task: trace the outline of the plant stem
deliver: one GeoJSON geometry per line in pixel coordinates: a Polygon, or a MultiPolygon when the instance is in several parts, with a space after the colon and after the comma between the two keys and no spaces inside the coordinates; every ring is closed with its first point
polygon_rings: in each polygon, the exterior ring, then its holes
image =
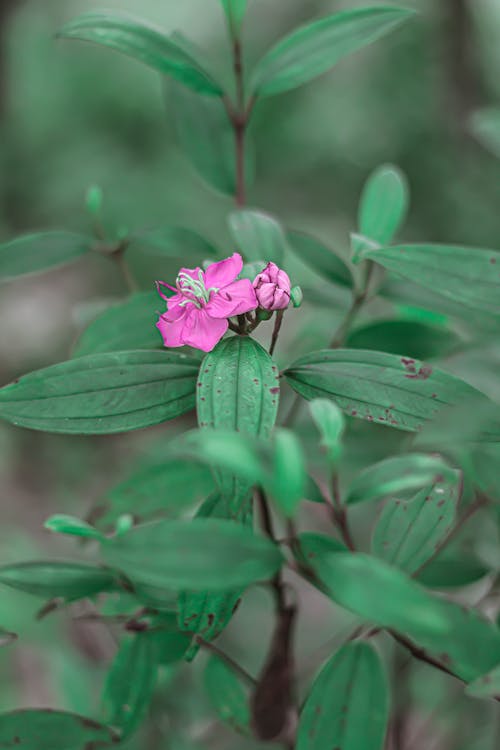
{"type": "Polygon", "coordinates": [[[217,656],[223,661],[237,674],[245,681],[252,686],[255,686],[256,680],[231,657],[212,643],[202,638],[201,636],[197,635],[195,639],[200,646],[206,650],[211,652],[217,656]]]}
{"type": "Polygon", "coordinates": [[[332,490],[333,504],[328,507],[330,507],[332,519],[339,531],[347,547],[354,552],[356,548],[351,533],[348,521],[346,508],[341,499],[338,475],[334,473],[332,480],[332,490]]]}
{"type": "Polygon", "coordinates": [[[236,35],[233,39],[233,67],[235,79],[236,91],[236,112],[232,113],[231,119],[233,127],[235,140],[235,204],[240,207],[245,206],[246,200],[245,159],[245,140],[248,121],[248,116],[245,110],[244,77],[244,71],[241,41],[236,35]]]}
{"type": "Polygon", "coordinates": [[[276,315],[269,353],[272,356],[274,352],[278,339],[283,320],[285,310],[279,310],[276,315]]]}
{"type": "Polygon", "coordinates": [[[336,331],[330,344],[330,348],[335,349],[343,346],[354,322],[367,299],[369,286],[374,266],[373,261],[367,261],[365,277],[360,289],[354,292],[351,305],[336,331]]]}

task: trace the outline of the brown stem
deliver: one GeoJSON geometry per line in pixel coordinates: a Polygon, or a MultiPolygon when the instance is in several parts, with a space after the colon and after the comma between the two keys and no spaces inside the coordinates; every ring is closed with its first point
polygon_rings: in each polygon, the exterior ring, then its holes
{"type": "Polygon", "coordinates": [[[346,508],[341,499],[339,481],[338,477],[335,473],[332,480],[332,488],[333,504],[329,506],[332,519],[339,531],[347,547],[352,551],[356,550],[355,544],[349,526],[346,508]]]}
{"type": "Polygon", "coordinates": [[[236,91],[236,112],[233,112],[231,116],[235,140],[235,178],[236,182],[235,187],[235,201],[237,206],[241,207],[245,205],[246,201],[245,158],[245,140],[248,121],[248,116],[245,110],[244,85],[244,72],[241,42],[236,36],[233,40],[233,67],[235,79],[236,91]]]}
{"type": "Polygon", "coordinates": [[[272,335],[271,343],[269,353],[272,356],[274,352],[278,339],[283,320],[285,310],[279,310],[276,314],[275,323],[272,335]]]}
{"type": "Polygon", "coordinates": [[[373,262],[367,260],[366,270],[364,280],[360,289],[354,293],[351,305],[336,331],[330,344],[330,348],[335,349],[343,346],[354,322],[368,297],[369,286],[374,266],[373,262]]]}
{"type": "Polygon", "coordinates": [[[256,681],[249,673],[227,654],[212,643],[203,639],[201,636],[197,635],[195,638],[196,642],[204,649],[214,654],[223,661],[237,674],[245,681],[252,686],[256,686],[256,681]]]}

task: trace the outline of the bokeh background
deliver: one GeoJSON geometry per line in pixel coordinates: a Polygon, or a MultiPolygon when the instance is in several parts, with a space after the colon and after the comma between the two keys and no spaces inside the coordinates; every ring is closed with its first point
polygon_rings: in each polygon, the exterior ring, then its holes
{"type": "MultiPolygon", "coordinates": [[[[335,70],[302,89],[259,103],[252,125],[256,162],[255,179],[249,190],[249,204],[274,214],[289,227],[309,230],[346,255],[363,182],[374,168],[387,161],[398,165],[407,176],[413,200],[403,238],[498,248],[500,243],[500,164],[477,134],[475,113],[500,101],[500,0],[404,0],[420,14],[386,39],[342,62],[335,70]]],[[[215,191],[200,178],[179,144],[168,88],[153,71],[110,51],[54,38],[60,25],[82,12],[103,7],[95,0],[0,0],[0,241],[28,231],[61,228],[89,231],[90,220],[83,205],[87,187],[97,183],[104,191],[106,227],[110,233],[169,224],[193,228],[228,254],[233,251],[225,223],[232,199],[215,191]]],[[[171,425],[135,435],[106,438],[83,438],[45,435],[0,424],[0,562],[48,556],[86,557],[87,550],[43,532],[41,523],[52,513],[73,513],[83,518],[130,466],[163,446],[174,430],[171,425]]],[[[91,715],[95,708],[99,685],[115,646],[108,629],[57,614],[38,623],[33,617],[40,602],[4,588],[0,594],[0,625],[19,633],[19,643],[1,651],[0,711],[21,706],[55,705],[91,715]]],[[[96,255],[64,268],[0,286],[0,379],[3,384],[24,372],[67,358],[78,334],[97,309],[128,294],[123,278],[110,260],[96,255]]],[[[193,671],[165,672],[154,716],[137,747],[173,748],[230,747],[233,737],[214,722],[193,671]],[[181,686],[188,686],[192,701],[180,700],[181,686]]],[[[226,81],[230,75],[229,48],[218,0],[106,0],[105,7],[128,10],[170,30],[181,29],[206,49],[215,68],[226,81]]],[[[250,0],[245,33],[245,55],[248,67],[278,38],[302,22],[341,9],[367,5],[360,0],[250,0]]],[[[267,592],[255,591],[224,637],[255,672],[269,628],[267,592]]],[[[326,343],[340,310],[307,306],[289,324],[281,358],[326,343]]],[[[449,359],[448,368],[495,396],[500,349],[491,343],[449,359]]],[[[487,737],[481,735],[485,708],[476,709],[476,718],[457,731],[465,744],[447,743],[451,725],[445,710],[434,722],[433,735],[419,747],[483,749],[497,747],[490,723],[487,737]]],[[[321,657],[316,647],[331,636],[331,617],[317,598],[311,604],[315,622],[300,622],[299,640],[313,668],[321,657]]],[[[365,425],[356,426],[357,459],[375,458],[393,451],[401,438],[382,431],[383,441],[367,440],[365,425]]],[[[155,278],[166,278],[176,267],[151,257],[133,265],[141,289],[150,289],[155,278]]],[[[424,715],[441,696],[440,678],[435,678],[425,696],[414,687],[424,715]]],[[[320,285],[300,263],[291,260],[294,282],[320,285]]],[[[339,638],[349,622],[345,614],[337,614],[336,632],[339,638]]],[[[309,528],[322,522],[312,516],[309,528]]]]}

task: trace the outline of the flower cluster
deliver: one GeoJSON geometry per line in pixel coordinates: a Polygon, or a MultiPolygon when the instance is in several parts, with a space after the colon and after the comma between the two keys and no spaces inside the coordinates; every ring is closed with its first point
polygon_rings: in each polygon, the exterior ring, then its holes
{"type": "Polygon", "coordinates": [[[235,252],[230,258],[209,265],[205,271],[199,267],[192,269],[182,268],[178,274],[175,288],[163,282],[157,282],[158,291],[167,304],[167,311],[160,316],[157,325],[166,347],[176,347],[187,345],[206,351],[211,351],[227,331],[231,317],[245,314],[259,308],[270,311],[286,309],[290,301],[290,280],[287,274],[273,263],[268,263],[265,269],[252,282],[248,279],[237,279],[243,268],[242,256],[235,252]],[[163,286],[175,293],[169,297],[162,291],[163,286]]]}

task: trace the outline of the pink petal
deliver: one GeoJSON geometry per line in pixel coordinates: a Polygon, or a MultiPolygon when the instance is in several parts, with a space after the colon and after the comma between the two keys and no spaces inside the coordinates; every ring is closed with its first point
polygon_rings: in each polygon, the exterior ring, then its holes
{"type": "Polygon", "coordinates": [[[258,307],[258,301],[251,281],[247,279],[243,279],[232,283],[224,287],[220,292],[212,294],[210,300],[205,307],[205,309],[209,315],[215,318],[226,318],[253,310],[258,307]]]}
{"type": "Polygon", "coordinates": [[[213,318],[208,315],[205,309],[201,309],[193,308],[192,317],[192,326],[190,325],[189,329],[186,328],[183,333],[183,343],[202,350],[206,352],[211,351],[223,336],[228,328],[228,321],[213,318]]]}
{"type": "Polygon", "coordinates": [[[206,288],[214,287],[220,289],[234,281],[241,271],[243,266],[243,261],[240,254],[234,253],[231,257],[216,263],[211,264],[205,271],[205,282],[206,288]]]}
{"type": "Polygon", "coordinates": [[[187,307],[191,307],[191,304],[187,305],[180,305],[181,302],[185,302],[186,298],[182,294],[177,294],[167,299],[167,312],[163,314],[166,320],[170,322],[174,321],[178,319],[184,315],[187,307]]]}
{"type": "Polygon", "coordinates": [[[182,275],[180,274],[186,275],[193,279],[197,281],[199,281],[199,273],[203,270],[199,267],[192,269],[182,267],[178,272],[178,276],[182,275]]]}
{"type": "Polygon", "coordinates": [[[178,347],[184,345],[183,334],[185,329],[188,316],[188,312],[183,308],[180,309],[183,310],[183,315],[175,320],[167,320],[168,313],[164,313],[159,319],[156,325],[162,336],[165,347],[178,347]]]}

